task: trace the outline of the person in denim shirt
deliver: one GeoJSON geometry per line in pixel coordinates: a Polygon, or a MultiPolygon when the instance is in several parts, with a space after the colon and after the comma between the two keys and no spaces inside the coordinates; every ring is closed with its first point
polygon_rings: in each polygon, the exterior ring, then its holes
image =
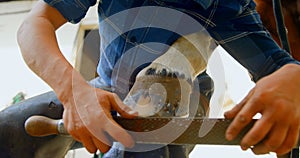
{"type": "MultiPolygon", "coordinates": [[[[134,49],[142,43],[163,43],[170,46],[179,36],[174,30],[180,28],[188,27],[182,18],[163,19],[169,23],[175,23],[173,31],[150,26],[152,21],[140,21],[139,7],[155,6],[169,8],[187,14],[203,26],[219,45],[220,45],[245,67],[248,69],[256,85],[244,99],[231,110],[225,113],[225,117],[233,120],[226,133],[226,138],[230,140],[234,139],[241,129],[247,125],[255,114],[261,113],[262,117],[244,137],[241,143],[242,150],[250,148],[257,154],[264,154],[272,151],[281,154],[288,153],[298,140],[300,121],[300,89],[300,68],[299,63],[277,45],[263,26],[255,9],[255,3],[251,0],[189,0],[185,1],[177,0],[104,0],[98,2],[99,26],[99,31],[101,39],[100,55],[101,55],[97,71],[100,77],[93,81],[94,87],[87,83],[82,77],[63,57],[56,41],[55,30],[67,22],[78,23],[83,18],[90,7],[96,4],[96,0],[82,0],[70,1],[45,0],[37,3],[21,26],[18,32],[18,41],[25,61],[33,71],[52,87],[65,108],[63,116],[66,128],[73,137],[84,145],[89,152],[93,153],[99,150],[104,153],[109,152],[111,141],[105,136],[108,135],[128,148],[134,147],[134,142],[130,135],[112,119],[110,111],[115,110],[124,118],[134,118],[138,114],[129,108],[121,101],[128,91],[128,83],[121,80],[127,78],[126,74],[130,74],[142,64],[146,65],[162,54],[167,48],[160,45],[153,51],[141,51],[142,55],[133,53],[128,55],[124,53],[134,49]],[[102,90],[102,86],[108,88],[115,93],[102,90]],[[84,112],[78,112],[78,107],[84,107],[84,112]],[[98,126],[95,131],[91,131],[91,127],[98,126]],[[149,27],[136,27],[139,25],[146,25],[149,27]],[[117,19],[111,18],[118,13],[117,19]],[[98,133],[96,137],[93,132],[98,133]]],[[[157,149],[157,153],[163,157],[175,157],[177,154],[170,155],[173,146],[157,149]]],[[[115,157],[124,154],[118,150],[111,150],[107,157],[115,157]]],[[[156,15],[154,10],[148,13],[146,19],[159,19],[160,15],[156,15]]],[[[140,154],[130,153],[124,157],[146,157],[147,152],[140,154]]],[[[152,152],[148,152],[149,157],[153,157],[152,152]]]]}

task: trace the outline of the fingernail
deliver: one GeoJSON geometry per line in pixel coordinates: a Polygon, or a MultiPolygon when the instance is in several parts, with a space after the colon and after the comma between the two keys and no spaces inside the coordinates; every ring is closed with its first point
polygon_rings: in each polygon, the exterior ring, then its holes
{"type": "Polygon", "coordinates": [[[133,140],[128,146],[128,148],[133,148],[135,146],[135,142],[133,140]]]}
{"type": "Polygon", "coordinates": [[[247,150],[249,147],[245,145],[241,145],[241,149],[243,150],[247,150]]]}
{"type": "Polygon", "coordinates": [[[130,110],[132,111],[128,111],[128,114],[133,115],[138,115],[138,112],[136,111],[130,110]]]}
{"type": "Polygon", "coordinates": [[[225,112],[224,113],[224,117],[227,119],[232,119],[233,117],[231,113],[229,112],[231,111],[227,111],[225,112]]]}
{"type": "Polygon", "coordinates": [[[225,118],[228,118],[228,112],[225,112],[224,115],[225,118]]]}

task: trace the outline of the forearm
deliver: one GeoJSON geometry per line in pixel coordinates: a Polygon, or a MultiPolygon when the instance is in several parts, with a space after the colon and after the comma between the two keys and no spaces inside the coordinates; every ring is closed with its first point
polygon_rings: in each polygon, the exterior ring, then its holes
{"type": "MultiPolygon", "coordinates": [[[[58,96],[60,98],[64,97],[68,94],[64,94],[71,92],[72,86],[72,76],[76,73],[70,63],[65,59],[60,50],[56,39],[55,30],[61,25],[55,25],[50,21],[44,17],[32,16],[30,15],[24,22],[21,26],[19,30],[17,36],[20,49],[24,59],[26,63],[30,68],[33,71],[47,83],[51,86],[58,96]]],[[[79,75],[75,75],[76,77],[81,76],[79,75]]]]}

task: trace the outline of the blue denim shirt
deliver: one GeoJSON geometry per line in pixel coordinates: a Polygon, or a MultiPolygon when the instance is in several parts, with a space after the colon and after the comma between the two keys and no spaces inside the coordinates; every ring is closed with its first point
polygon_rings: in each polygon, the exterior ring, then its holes
{"type": "MultiPolygon", "coordinates": [[[[149,11],[144,15],[138,14],[144,10],[137,7],[153,6],[170,8],[188,15],[194,19],[205,28],[218,44],[222,45],[233,57],[249,70],[253,77],[254,82],[262,77],[273,72],[285,64],[290,63],[298,63],[288,53],[281,49],[271,38],[269,34],[262,25],[259,16],[255,10],[255,3],[251,0],[146,0],[103,0],[98,4],[99,22],[99,30],[101,39],[100,46],[100,59],[97,71],[102,78],[109,86],[118,87],[122,87],[119,93],[126,93],[129,88],[125,86],[130,83],[130,75],[143,66],[152,61],[167,50],[168,46],[180,36],[176,31],[181,28],[188,27],[182,17],[165,16],[164,14],[157,15],[155,9],[149,11]],[[154,19],[161,17],[165,21],[173,25],[173,29],[160,27],[151,27],[154,19]]],[[[44,0],[59,10],[67,20],[73,23],[79,22],[85,15],[89,7],[96,4],[96,0],[82,0],[78,1],[68,0],[44,0]]]]}

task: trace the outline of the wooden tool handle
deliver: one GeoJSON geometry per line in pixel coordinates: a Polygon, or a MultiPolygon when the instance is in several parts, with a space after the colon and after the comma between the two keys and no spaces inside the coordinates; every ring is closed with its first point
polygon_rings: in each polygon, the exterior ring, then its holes
{"type": "MultiPolygon", "coordinates": [[[[151,117],[143,118],[139,117],[132,119],[128,119],[116,116],[112,118],[126,130],[136,132],[138,132],[132,135],[133,139],[138,143],[163,144],[199,144],[222,145],[240,145],[240,143],[245,134],[251,129],[257,120],[253,119],[239,134],[234,140],[230,141],[226,139],[224,134],[226,131],[232,120],[224,119],[217,119],[211,118],[211,119],[195,117],[196,118],[182,118],[176,117],[172,118],[168,117],[151,117]],[[163,133],[157,134],[153,138],[153,134],[151,131],[156,131],[159,130],[163,133]],[[172,131],[172,133],[165,135],[166,127],[168,131],[172,131]],[[200,135],[200,132],[205,133],[200,135]],[[205,127],[204,129],[201,127],[205,127]]],[[[63,120],[55,120],[42,116],[31,116],[25,123],[25,128],[27,133],[32,136],[40,136],[38,137],[46,136],[54,134],[65,135],[70,136],[65,129],[63,124],[63,120]]],[[[294,147],[298,148],[300,145],[300,141],[298,141],[298,144],[294,147]]]]}
{"type": "Polygon", "coordinates": [[[42,137],[45,136],[57,134],[61,134],[66,135],[67,133],[64,129],[62,120],[56,120],[43,116],[32,116],[28,118],[25,123],[25,129],[28,134],[32,136],[42,137]]]}

